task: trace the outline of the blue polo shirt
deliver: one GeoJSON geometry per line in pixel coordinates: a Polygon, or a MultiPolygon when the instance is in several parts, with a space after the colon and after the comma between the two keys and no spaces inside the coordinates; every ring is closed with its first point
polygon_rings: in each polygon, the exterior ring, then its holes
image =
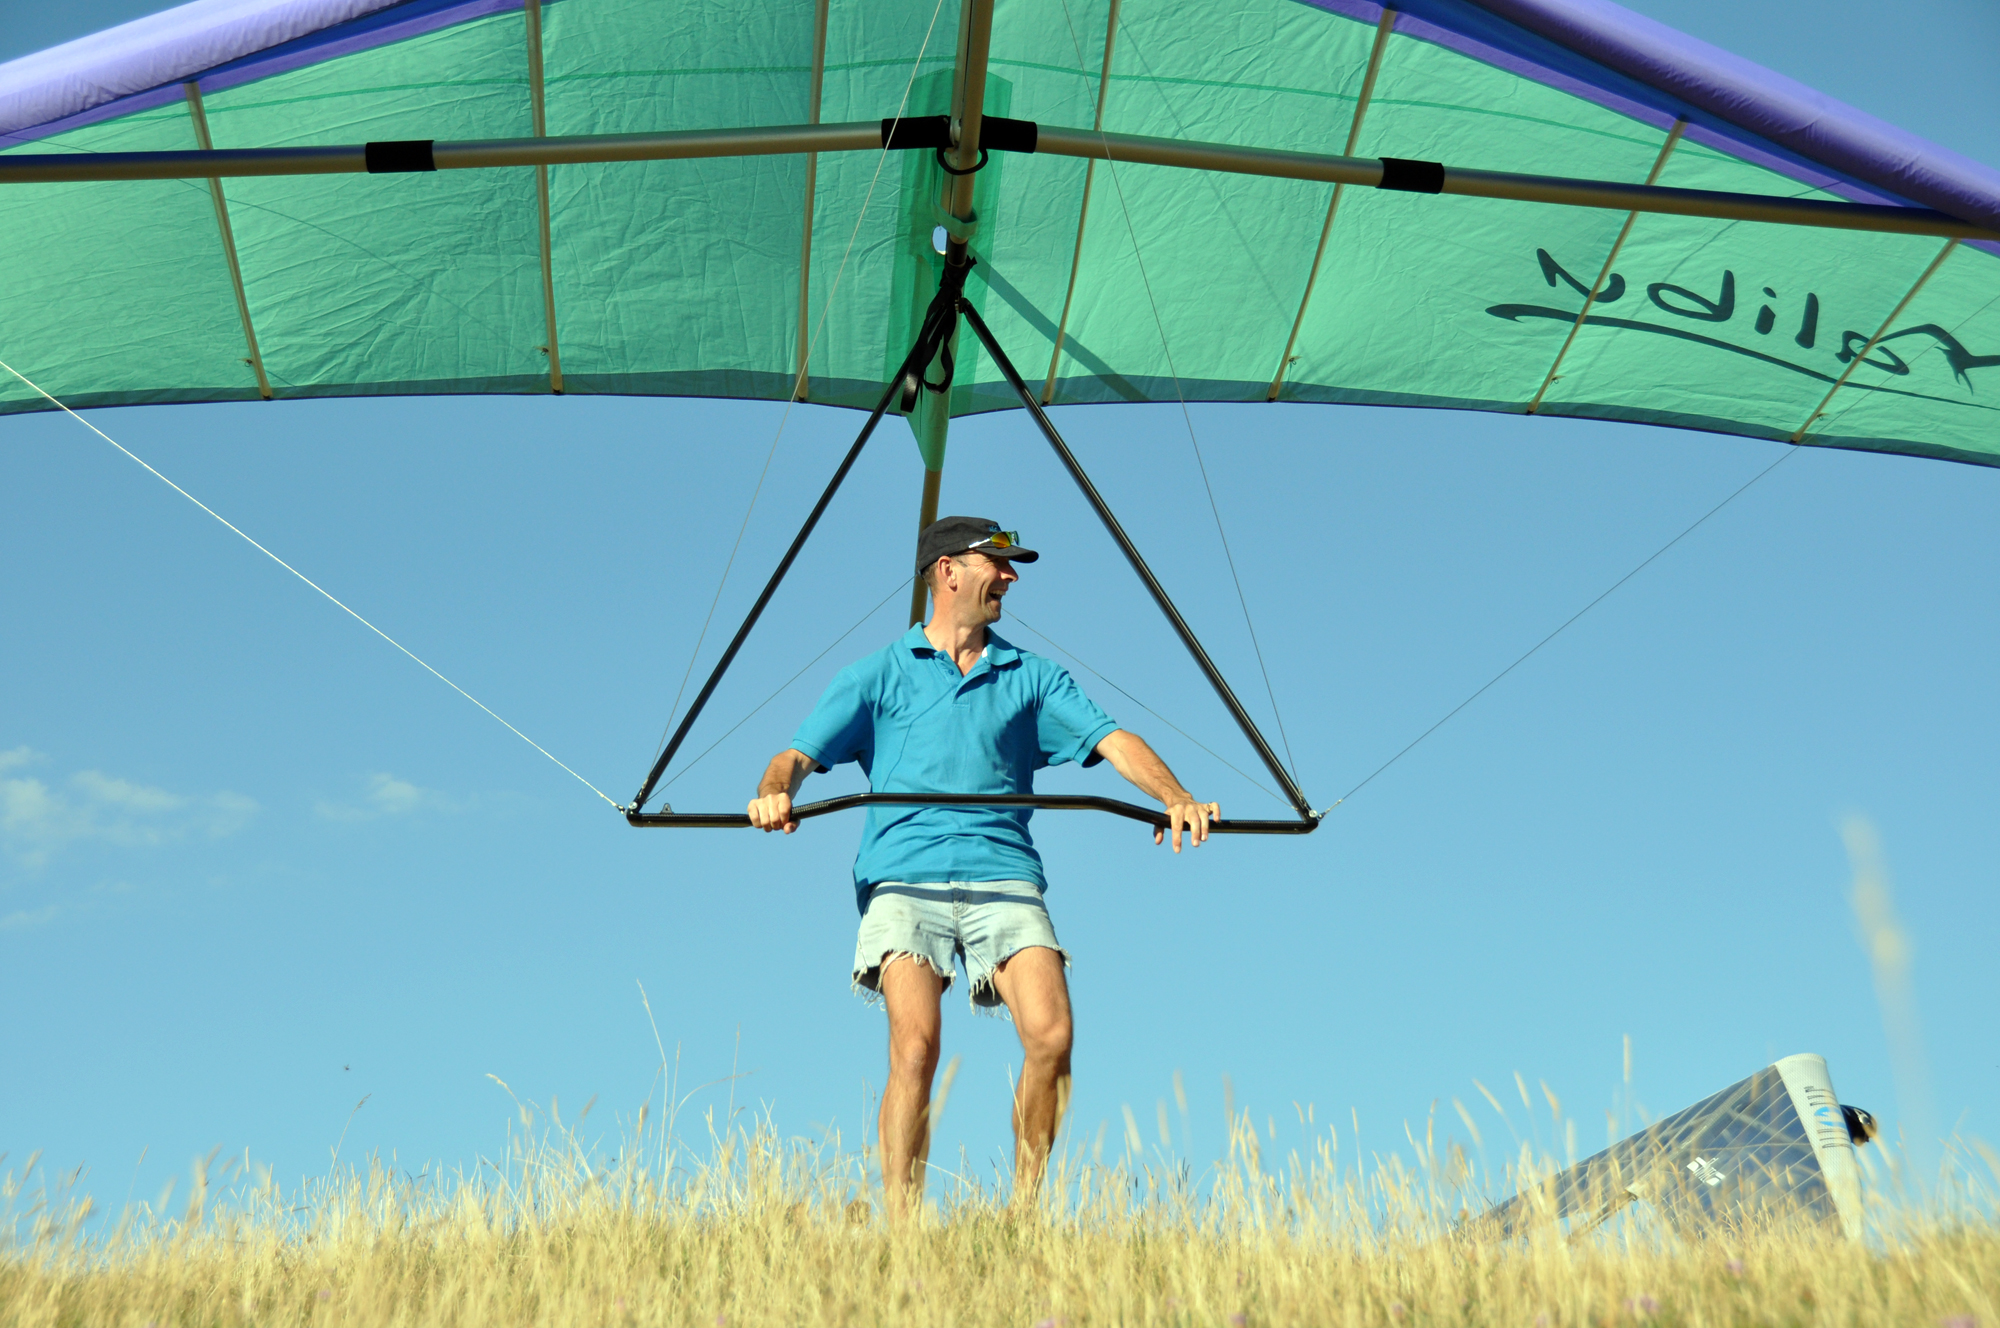
{"type": "MultiPolygon", "coordinates": [[[[1082,692],[1064,667],[1014,646],[990,632],[982,658],[967,675],[915,625],[897,642],[847,667],[833,681],[790,743],[824,770],[847,761],[858,762],[876,792],[1031,793],[1034,770],[1071,761],[1096,764],[1095,746],[1119,726],[1082,692]]],[[[1046,889],[1041,860],[1028,831],[1032,808],[870,806],[853,875],[860,905],[877,883],[1024,880],[1046,889]]]]}

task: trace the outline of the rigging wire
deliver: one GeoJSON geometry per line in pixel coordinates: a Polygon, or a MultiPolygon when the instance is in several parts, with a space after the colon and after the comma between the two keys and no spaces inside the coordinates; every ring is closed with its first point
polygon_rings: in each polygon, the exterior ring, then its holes
{"type": "Polygon", "coordinates": [[[0,360],[0,368],[5,370],[234,533],[476,706],[573,777],[614,808],[622,812],[625,808],[572,768],[356,611],[93,424],[4,360],[0,360]]]}
{"type": "MultiPolygon", "coordinates": [[[[1105,160],[1120,202],[1134,254],[1184,422],[1196,460],[1255,654],[1294,781],[1298,779],[1298,768],[1255,628],[1206,466],[1143,257],[1135,223],[1122,188],[1116,161],[1111,156],[1100,120],[1096,130],[1105,148],[1105,160]]],[[[1063,0],[1064,12],[1082,76],[1088,81],[1089,73],[1068,1],[1063,0]]]]}
{"type": "Polygon", "coordinates": [[[658,791],[663,791],[684,775],[787,689],[809,670],[877,613],[893,599],[908,590],[908,581],[900,577],[892,590],[823,650],[815,656],[692,760],[686,763],[678,773],[659,787],[658,791]]]}
{"type": "Polygon", "coordinates": [[[1774,460],[1612,584],[1468,696],[1333,803],[1315,815],[1323,817],[1352,797],[1590,611],[1693,532],[1801,450],[1798,445],[1791,445],[1774,460]]]}
{"type": "MultiPolygon", "coordinates": [[[[800,384],[796,381],[788,395],[774,437],[698,636],[655,750],[655,758],[664,748],[721,597],[753,515],[793,407],[798,398],[800,384]]],[[[809,364],[842,281],[844,273],[891,150],[885,142],[832,284],[808,343],[803,363],[809,364]]],[[[902,118],[945,1],[938,0],[897,109],[896,119],[902,118]]]]}
{"type": "Polygon", "coordinates": [[[1153,708],[1038,629],[1029,624],[1016,613],[1009,616],[1012,622],[1037,636],[1058,652],[1120,693],[1133,703],[1165,724],[1218,762],[1282,804],[1290,806],[1276,791],[1230,762],[1166,716],[1153,708]]]}

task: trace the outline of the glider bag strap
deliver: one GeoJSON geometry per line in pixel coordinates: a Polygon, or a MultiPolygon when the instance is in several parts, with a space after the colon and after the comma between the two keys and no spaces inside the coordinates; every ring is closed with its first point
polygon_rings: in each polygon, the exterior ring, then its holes
{"type": "Polygon", "coordinates": [[[957,306],[971,262],[963,266],[947,266],[912,349],[890,383],[749,612],[652,767],[629,808],[630,815],[640,813],[673,758],[808,539],[887,410],[913,374],[921,382],[922,373],[955,328],[957,306]]]}
{"type": "Polygon", "coordinates": [[[1048,441],[1177,634],[1297,812],[1308,826],[1316,824],[1310,803],[1242,705],[1048,417],[977,311],[968,301],[960,299],[959,310],[992,357],[1048,441]]]}

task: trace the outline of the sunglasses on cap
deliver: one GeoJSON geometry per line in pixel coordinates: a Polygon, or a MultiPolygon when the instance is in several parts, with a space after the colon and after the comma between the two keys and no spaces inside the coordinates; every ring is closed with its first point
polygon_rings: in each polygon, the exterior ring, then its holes
{"type": "Polygon", "coordinates": [[[1020,536],[1019,531],[994,531],[987,536],[967,546],[968,550],[978,549],[985,545],[1001,550],[1009,549],[1019,544],[1020,536]]]}

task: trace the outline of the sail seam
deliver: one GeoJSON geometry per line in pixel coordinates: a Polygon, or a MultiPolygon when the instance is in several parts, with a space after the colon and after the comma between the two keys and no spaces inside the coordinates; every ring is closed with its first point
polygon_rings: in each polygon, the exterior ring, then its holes
{"type": "MultiPolygon", "coordinates": [[[[1345,185],[1335,184],[1303,293],[1283,352],[1265,399],[1274,401],[1280,392],[1316,282],[1345,185]]],[[[1397,18],[1397,10],[1385,7],[1379,21],[1361,89],[1355,106],[1343,155],[1353,157],[1365,115],[1371,100],[1388,40],[1397,18]]]]}
{"type": "MultiPolygon", "coordinates": [[[[1629,213],[1576,318],[1570,327],[1563,343],[1535,395],[1524,411],[1528,414],[1537,413],[1547,391],[1558,378],[1560,367],[1608,280],[1625,243],[1639,215],[1636,210],[1629,213]]],[[[1649,187],[1655,184],[1687,127],[1686,120],[1676,120],[1645,181],[1649,187]]]]}
{"type": "MultiPolygon", "coordinates": [[[[565,392],[560,357],[553,278],[549,170],[548,164],[536,164],[539,240],[550,388],[555,395],[565,392]]],[[[524,0],[528,51],[532,128],[535,138],[546,138],[545,89],[540,0],[524,0]]]]}
{"type": "Polygon", "coordinates": [[[1848,381],[1930,279],[1936,273],[1960,242],[1958,238],[1950,238],[1915,283],[1894,308],[1875,333],[1854,356],[1814,410],[1788,440],[1795,444],[1801,443],[1810,428],[1825,412],[1832,399],[1848,381]]]}
{"type": "MultiPolygon", "coordinates": [[[[1048,373],[1040,400],[1044,406],[1052,404],[1067,326],[1077,283],[1090,201],[1093,188],[1096,159],[1092,158],[1087,163],[1072,263],[1062,309],[1057,325],[1048,373]]],[[[1102,132],[1112,68],[1115,40],[1121,0],[1111,0],[1093,127],[1093,131],[1102,132]]]]}
{"type": "MultiPolygon", "coordinates": [[[[271,400],[273,395],[262,361],[246,294],[225,195],[219,178],[211,177],[207,181],[248,353],[247,362],[252,369],[261,399],[271,400]]],[[[203,151],[213,150],[198,82],[189,81],[183,87],[199,149],[203,151]]]]}

